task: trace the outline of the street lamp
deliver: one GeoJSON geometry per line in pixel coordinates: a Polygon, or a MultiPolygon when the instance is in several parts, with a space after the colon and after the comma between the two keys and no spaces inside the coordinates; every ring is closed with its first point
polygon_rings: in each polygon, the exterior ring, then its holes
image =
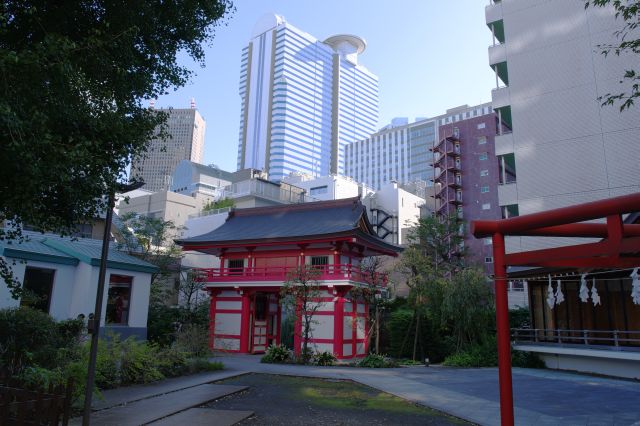
{"type": "MultiPolygon", "coordinates": [[[[103,297],[107,263],[112,219],[115,205],[115,189],[109,193],[105,227],[103,238],[96,301],[93,318],[88,321],[88,331],[92,334],[91,342],[89,363],[86,383],[83,419],[82,426],[89,426],[90,422],[91,408],[93,389],[95,377],[96,361],[99,337],[100,322],[102,313],[103,297]]],[[[145,182],[134,182],[129,184],[119,183],[116,188],[119,193],[125,193],[139,188],[143,186],[145,182]]]]}

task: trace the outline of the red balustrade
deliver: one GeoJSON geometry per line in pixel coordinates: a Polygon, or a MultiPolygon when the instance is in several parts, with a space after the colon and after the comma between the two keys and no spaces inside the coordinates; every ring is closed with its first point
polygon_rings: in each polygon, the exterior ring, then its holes
{"type": "MultiPolygon", "coordinates": [[[[196,271],[199,280],[205,282],[231,282],[254,281],[285,281],[298,271],[298,267],[292,266],[269,266],[263,267],[213,268],[198,268],[196,271]]],[[[330,280],[347,280],[369,284],[373,282],[382,286],[386,286],[388,281],[388,276],[384,273],[371,273],[364,271],[350,264],[339,264],[337,265],[307,265],[308,268],[312,268],[318,271],[318,275],[313,278],[319,281],[330,280]]]]}

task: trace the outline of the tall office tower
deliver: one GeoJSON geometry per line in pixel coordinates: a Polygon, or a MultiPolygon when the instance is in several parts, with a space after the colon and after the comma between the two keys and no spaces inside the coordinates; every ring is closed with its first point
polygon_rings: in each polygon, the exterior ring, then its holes
{"type": "MultiPolygon", "coordinates": [[[[489,48],[490,65],[496,74],[496,87],[492,93],[492,103],[501,124],[495,145],[502,167],[499,203],[515,214],[527,214],[640,191],[640,138],[640,109],[636,106],[621,113],[616,106],[601,106],[598,97],[610,93],[630,92],[630,86],[619,83],[626,70],[637,68],[638,58],[635,54],[602,55],[598,46],[617,42],[614,32],[623,26],[622,20],[615,20],[613,8],[585,7],[583,0],[543,1],[517,0],[493,1],[486,8],[486,21],[494,36],[494,45],[489,48]]],[[[507,238],[507,252],[514,252],[549,247],[548,239],[531,237],[507,238]]],[[[567,239],[555,244],[561,245],[572,241],[567,239]]]]}
{"type": "Polygon", "coordinates": [[[492,114],[491,104],[487,103],[471,107],[465,106],[448,110],[445,114],[431,118],[420,119],[412,123],[408,123],[408,119],[395,119],[376,133],[346,146],[345,153],[345,175],[378,190],[387,183],[394,181],[404,185],[420,182],[427,187],[433,186],[434,174],[432,149],[439,140],[439,128],[445,124],[454,123],[471,118],[492,114]]]}
{"type": "Polygon", "coordinates": [[[144,189],[154,192],[168,190],[171,184],[171,178],[178,163],[182,160],[188,160],[199,163],[203,160],[204,153],[205,121],[195,108],[195,104],[192,100],[192,107],[188,109],[160,109],[168,114],[167,125],[167,132],[171,137],[165,140],[153,139],[150,144],[145,156],[134,160],[131,167],[132,176],[141,178],[145,183],[144,189]]]}
{"type": "Polygon", "coordinates": [[[242,51],[240,90],[242,101],[238,155],[238,169],[250,168],[266,170],[271,180],[280,180],[295,170],[317,176],[344,173],[344,146],[365,137],[375,131],[378,119],[378,78],[357,62],[359,56],[367,46],[361,38],[350,35],[333,36],[323,42],[289,24],[281,16],[267,15],[257,22],[249,45],[242,51]]]}

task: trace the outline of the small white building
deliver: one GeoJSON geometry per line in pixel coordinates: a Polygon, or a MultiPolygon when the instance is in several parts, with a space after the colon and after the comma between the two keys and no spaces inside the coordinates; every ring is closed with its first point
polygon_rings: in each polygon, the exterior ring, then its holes
{"type": "Polygon", "coordinates": [[[375,191],[364,184],[360,183],[349,177],[337,175],[330,175],[319,177],[313,177],[309,175],[298,172],[294,172],[283,179],[283,182],[296,186],[305,190],[308,196],[314,201],[322,201],[342,199],[356,197],[363,197],[375,191]]]}
{"type": "MultiPolygon", "coordinates": [[[[0,242],[0,255],[12,266],[13,274],[23,286],[32,296],[17,300],[13,298],[5,282],[0,281],[0,309],[27,305],[47,313],[57,320],[74,319],[82,315],[85,319],[94,311],[97,289],[102,244],[101,240],[80,239],[72,240],[51,235],[33,234],[28,233],[29,240],[21,243],[4,241],[0,242]]],[[[101,333],[111,330],[125,338],[133,335],[145,340],[147,333],[147,322],[151,276],[157,269],[154,265],[111,248],[108,256],[101,322],[101,333]]]]}

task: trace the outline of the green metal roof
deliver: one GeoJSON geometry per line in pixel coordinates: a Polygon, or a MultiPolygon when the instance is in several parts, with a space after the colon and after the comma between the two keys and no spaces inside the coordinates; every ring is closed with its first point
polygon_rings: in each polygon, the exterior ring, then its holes
{"type": "MultiPolygon", "coordinates": [[[[98,240],[59,238],[55,236],[40,235],[36,236],[29,236],[29,240],[21,243],[14,242],[0,241],[0,254],[6,257],[27,260],[34,260],[62,264],[76,265],[81,262],[95,266],[99,266],[101,257],[102,240],[98,240]]],[[[152,273],[158,270],[156,266],[114,249],[109,249],[107,267],[114,269],[152,273]]]]}

